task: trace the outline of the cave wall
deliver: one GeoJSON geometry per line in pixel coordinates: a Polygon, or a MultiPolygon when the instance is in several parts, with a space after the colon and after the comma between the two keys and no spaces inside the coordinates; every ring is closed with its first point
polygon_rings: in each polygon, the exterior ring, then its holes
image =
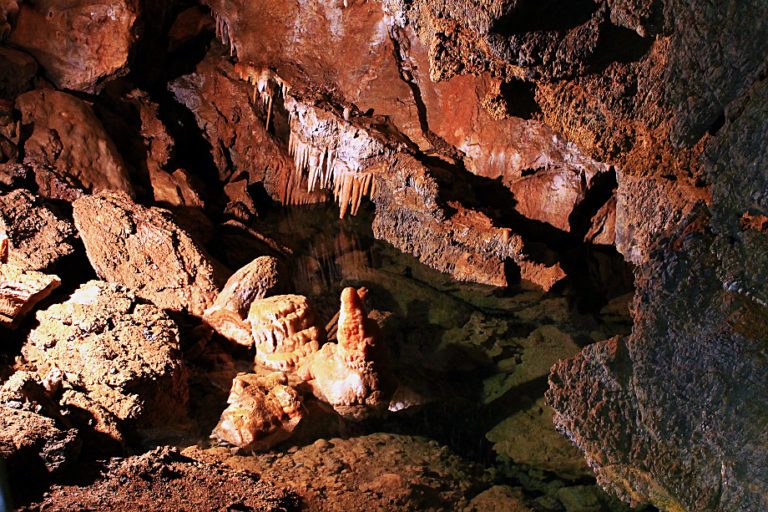
{"type": "Polygon", "coordinates": [[[768,5],[765,1],[684,2],[679,0],[480,0],[283,1],[207,0],[203,9],[178,2],[0,2],[0,31],[6,43],[0,54],[0,159],[69,174],[87,189],[120,188],[132,193],[127,176],[145,173],[144,186],[179,206],[200,205],[207,186],[191,184],[178,153],[192,145],[225,188],[220,200],[231,214],[246,221],[258,214],[248,192],[258,186],[273,200],[294,204],[318,202],[334,194],[344,209],[355,210],[364,194],[375,204],[374,234],[456,278],[504,286],[514,266],[522,277],[548,289],[568,274],[548,238],[578,237],[608,229],[601,238],[636,266],[635,326],[630,337],[599,342],[553,368],[548,399],[556,411],[555,423],[583,452],[603,487],[634,503],[649,502],[668,510],[758,510],[767,508],[768,459],[765,344],[768,339],[768,176],[766,172],[768,5]],[[185,115],[179,124],[140,93],[119,94],[122,102],[140,109],[141,142],[151,150],[123,160],[116,147],[127,147],[97,99],[115,95],[107,84],[131,73],[156,99],[170,100],[185,115]],[[331,149],[343,165],[335,189],[306,191],[309,179],[331,149]],[[200,45],[200,61],[186,69],[174,63],[172,48],[211,38],[213,31],[219,42],[200,45]],[[616,189],[593,205],[607,175],[615,176],[616,189]],[[170,134],[176,136],[159,153],[150,149],[170,134]],[[156,76],[173,73],[169,88],[156,76]]]}

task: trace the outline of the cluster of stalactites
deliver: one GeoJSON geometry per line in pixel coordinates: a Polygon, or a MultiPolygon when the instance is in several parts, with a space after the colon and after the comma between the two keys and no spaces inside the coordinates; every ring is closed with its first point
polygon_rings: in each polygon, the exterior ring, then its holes
{"type": "Polygon", "coordinates": [[[237,53],[231,29],[228,20],[223,16],[215,11],[212,12],[215,19],[215,32],[217,39],[229,48],[230,56],[235,56],[236,58],[237,53]]]}
{"type": "Polygon", "coordinates": [[[261,100],[266,111],[266,117],[265,128],[268,129],[272,113],[272,106],[276,92],[275,83],[279,89],[280,94],[284,97],[289,89],[289,86],[269,68],[258,68],[248,65],[237,63],[234,67],[234,71],[239,77],[253,86],[253,93],[252,100],[255,104],[258,95],[261,100]]]}
{"type": "Polygon", "coordinates": [[[336,152],[334,148],[328,147],[320,147],[302,140],[294,128],[294,121],[292,117],[289,145],[289,153],[294,159],[294,167],[298,182],[305,171],[308,177],[307,184],[309,192],[320,189],[333,189],[334,196],[340,206],[340,218],[344,217],[348,211],[353,215],[357,214],[363,197],[372,195],[374,191],[374,182],[372,173],[350,169],[346,163],[336,158],[336,152]]]}

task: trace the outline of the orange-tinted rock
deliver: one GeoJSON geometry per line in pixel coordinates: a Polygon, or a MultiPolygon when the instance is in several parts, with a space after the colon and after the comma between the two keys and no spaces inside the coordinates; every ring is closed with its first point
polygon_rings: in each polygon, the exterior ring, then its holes
{"type": "Polygon", "coordinates": [[[298,295],[278,295],[271,297],[253,301],[250,307],[247,320],[251,327],[251,332],[256,348],[256,361],[270,368],[281,370],[293,370],[301,360],[317,350],[324,337],[322,328],[317,325],[317,315],[306,297],[298,295]]]}
{"type": "Polygon", "coordinates": [[[229,201],[225,208],[226,213],[244,221],[246,221],[257,214],[256,205],[248,190],[248,180],[245,178],[227,183],[224,187],[224,193],[229,201]]]}
{"type": "Polygon", "coordinates": [[[110,2],[71,2],[64,4],[50,0],[45,0],[34,4],[22,3],[8,41],[24,49],[34,56],[44,69],[48,78],[59,88],[93,92],[107,79],[126,72],[130,50],[135,37],[134,28],[138,15],[138,3],[125,0],[110,2]]]}
{"type": "Polygon", "coordinates": [[[8,237],[8,263],[26,270],[50,270],[63,258],[75,252],[72,243],[74,229],[71,223],[60,218],[28,191],[19,189],[6,194],[0,194],[0,231],[8,237]]]}
{"type": "Polygon", "coordinates": [[[0,164],[7,162],[10,160],[15,160],[18,154],[19,130],[19,124],[16,119],[14,113],[14,105],[12,101],[4,100],[0,96],[0,164]]]}
{"type": "Polygon", "coordinates": [[[0,256],[0,325],[13,326],[37,304],[51,294],[60,284],[59,277],[32,271],[25,271],[13,265],[3,264],[0,256]]]}
{"type": "Polygon", "coordinates": [[[304,409],[299,395],[288,383],[286,376],[280,372],[266,376],[260,376],[253,374],[241,374],[234,378],[228,401],[229,405],[222,414],[221,419],[211,435],[215,438],[247,451],[255,451],[266,450],[289,438],[304,416],[304,409]]]}
{"type": "Polygon", "coordinates": [[[391,392],[387,376],[380,375],[381,361],[377,361],[375,350],[379,326],[372,320],[368,318],[358,291],[353,288],[345,288],[342,293],[337,335],[338,343],[327,343],[318,351],[300,363],[299,374],[303,379],[308,381],[315,396],[328,403],[341,415],[355,419],[360,419],[374,413],[386,410],[391,392]]]}
{"type": "Polygon", "coordinates": [[[56,168],[63,173],[73,175],[87,190],[120,190],[130,193],[132,188],[124,162],[117,149],[93,111],[90,105],[76,97],[67,93],[46,89],[39,89],[18,96],[16,104],[21,113],[22,124],[32,126],[31,134],[24,144],[25,159],[50,165],[56,168]]]}
{"type": "Polygon", "coordinates": [[[204,320],[220,334],[230,340],[242,345],[249,347],[253,345],[254,341],[248,319],[249,311],[253,302],[274,294],[282,288],[280,272],[280,263],[276,258],[269,256],[262,256],[255,259],[250,263],[233,274],[217,297],[213,305],[205,311],[204,320]]]}
{"type": "Polygon", "coordinates": [[[570,231],[570,217],[576,205],[585,199],[587,188],[587,180],[585,176],[577,171],[544,171],[520,178],[511,183],[508,188],[513,192],[516,203],[514,208],[528,218],[548,223],[554,227],[566,232],[570,231]]]}
{"type": "Polygon", "coordinates": [[[192,239],[175,222],[169,212],[158,208],[145,207],[134,203],[127,195],[116,193],[103,193],[99,195],[82,197],[74,203],[73,214],[76,226],[84,243],[89,260],[99,276],[108,281],[123,285],[133,290],[141,297],[151,301],[162,308],[177,311],[184,311],[200,316],[213,302],[218,291],[214,278],[214,270],[207,257],[192,239]]]}
{"type": "Polygon", "coordinates": [[[595,214],[591,220],[591,227],[585,236],[585,240],[593,244],[608,245],[614,245],[616,236],[616,197],[612,196],[595,214]]]}
{"type": "Polygon", "coordinates": [[[193,40],[204,31],[213,31],[214,27],[214,23],[209,13],[204,7],[195,5],[187,8],[180,12],[176,18],[168,31],[169,51],[172,52],[182,47],[193,40]]]}
{"type": "Polygon", "coordinates": [[[232,65],[221,53],[221,48],[215,45],[193,74],[184,76],[170,83],[169,88],[179,102],[191,110],[204,136],[210,144],[213,161],[219,173],[219,179],[226,184],[232,180],[239,180],[243,172],[248,173],[248,185],[261,183],[268,194],[275,200],[285,204],[305,204],[324,201],[327,194],[307,192],[307,180],[295,180],[293,159],[288,155],[288,143],[265,129],[267,113],[261,101],[254,101],[253,86],[236,74],[232,65]]]}
{"type": "Polygon", "coordinates": [[[181,358],[178,329],[173,321],[154,305],[141,303],[134,294],[118,286],[93,280],[82,286],[65,302],[38,313],[39,326],[32,332],[22,350],[25,359],[35,367],[41,379],[55,366],[65,375],[65,380],[85,392],[89,398],[123,422],[135,422],[141,425],[157,425],[169,422],[184,413],[188,394],[186,371],[181,358]]]}

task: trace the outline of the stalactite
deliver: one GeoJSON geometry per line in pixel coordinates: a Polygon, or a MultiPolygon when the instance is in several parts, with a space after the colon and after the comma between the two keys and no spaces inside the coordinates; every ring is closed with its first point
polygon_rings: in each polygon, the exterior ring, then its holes
{"type": "Polygon", "coordinates": [[[214,11],[213,13],[215,20],[215,34],[218,40],[223,44],[229,48],[231,58],[232,57],[236,57],[237,53],[233,36],[228,20],[218,13],[214,11]]]}

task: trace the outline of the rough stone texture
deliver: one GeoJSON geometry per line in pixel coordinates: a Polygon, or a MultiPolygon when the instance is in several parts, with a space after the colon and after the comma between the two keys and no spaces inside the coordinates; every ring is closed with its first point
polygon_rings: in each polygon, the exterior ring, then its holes
{"type": "Polygon", "coordinates": [[[5,194],[0,194],[0,230],[7,236],[9,243],[8,264],[27,270],[50,270],[63,258],[75,252],[72,241],[75,231],[71,223],[61,218],[28,191],[19,189],[5,194]]]}
{"type": "Polygon", "coordinates": [[[243,173],[247,173],[249,185],[260,183],[273,199],[282,203],[305,204],[324,201],[327,195],[323,193],[308,193],[306,179],[297,183],[289,182],[293,177],[293,162],[287,152],[287,143],[265,129],[266,113],[260,99],[254,97],[253,88],[235,72],[232,64],[223,58],[220,47],[215,46],[197,67],[195,73],[184,76],[170,83],[169,88],[177,100],[191,111],[210,146],[213,161],[223,182],[237,181],[243,173]]]}
{"type": "Polygon", "coordinates": [[[251,335],[256,348],[256,361],[270,368],[280,370],[294,370],[302,359],[317,351],[324,338],[322,327],[317,325],[317,314],[306,297],[298,295],[278,295],[252,302],[249,309],[247,321],[251,328],[251,335]]]}
{"type": "Polygon", "coordinates": [[[523,498],[520,493],[509,487],[504,485],[496,485],[476,496],[463,511],[466,512],[531,512],[532,509],[525,505],[523,498]]]}
{"type": "Polygon", "coordinates": [[[37,62],[29,55],[23,52],[9,48],[4,47],[0,47],[0,99],[13,100],[20,94],[33,88],[33,82],[38,70],[37,62]]]}
{"type": "Polygon", "coordinates": [[[392,385],[382,373],[381,348],[376,346],[379,332],[376,322],[368,318],[358,290],[349,287],[342,290],[337,336],[338,343],[326,343],[322,348],[300,363],[298,373],[303,379],[308,381],[314,394],[331,405],[342,416],[359,419],[386,408],[393,389],[389,389],[392,385]]]}
{"type": "Polygon", "coordinates": [[[141,425],[163,424],[184,412],[188,395],[185,369],[181,359],[178,330],[174,322],[156,306],[139,302],[134,294],[114,285],[97,281],[92,281],[80,287],[67,302],[55,305],[37,315],[40,324],[30,335],[22,350],[25,359],[35,367],[39,376],[44,377],[54,366],[63,373],[65,380],[85,391],[90,398],[123,422],[129,421],[141,425]]]}
{"type": "Polygon", "coordinates": [[[614,245],[616,240],[616,197],[611,197],[593,216],[590,223],[590,227],[585,236],[585,240],[593,244],[602,245],[614,245]]]}
{"type": "Polygon", "coordinates": [[[123,159],[89,104],[73,95],[48,89],[37,89],[17,97],[16,105],[21,113],[21,124],[32,131],[24,143],[25,160],[47,164],[75,178],[88,190],[121,190],[131,194],[132,188],[123,159]]]}
{"type": "Polygon", "coordinates": [[[254,374],[239,374],[233,381],[231,391],[227,401],[228,405],[213,433],[213,437],[247,451],[266,450],[290,437],[293,431],[304,417],[305,411],[298,393],[289,385],[286,376],[280,372],[266,376],[261,376],[254,374]]]}
{"type": "Polygon", "coordinates": [[[299,511],[299,503],[295,494],[283,487],[277,489],[262,482],[252,473],[234,471],[219,464],[211,464],[192,460],[179,454],[176,449],[166,447],[156,449],[140,456],[111,460],[100,477],[89,485],[54,485],[41,501],[26,506],[22,510],[43,510],[58,511],[81,510],[125,510],[148,509],[169,512],[183,510],[257,510],[269,512],[299,511]]]}
{"type": "Polygon", "coordinates": [[[30,477],[40,477],[38,465],[42,465],[47,472],[54,472],[63,468],[77,458],[80,448],[80,442],[75,429],[60,429],[54,420],[28,411],[14,409],[0,404],[0,457],[16,471],[27,472],[30,477]]]}
{"type": "Polygon", "coordinates": [[[33,309],[37,303],[49,296],[61,283],[57,276],[31,271],[25,271],[13,265],[3,264],[0,257],[0,325],[11,327],[33,309]]]}
{"type": "Polygon", "coordinates": [[[97,195],[83,197],[75,202],[73,212],[75,224],[85,245],[89,260],[99,276],[108,281],[120,284],[133,290],[141,297],[151,301],[162,308],[177,311],[184,311],[199,316],[212,304],[218,291],[214,280],[213,269],[206,256],[197,245],[175,222],[169,212],[158,208],[146,207],[136,204],[127,195],[115,193],[104,193],[97,195]]]}
{"type": "Polygon", "coordinates": [[[345,439],[320,439],[313,443],[294,450],[244,456],[233,456],[229,450],[217,448],[206,450],[192,446],[183,452],[186,456],[205,461],[220,461],[233,468],[258,473],[266,484],[275,485],[279,488],[289,485],[301,496],[305,509],[313,511],[384,510],[461,510],[478,493],[490,485],[490,479],[478,466],[466,462],[444,446],[422,437],[379,433],[345,439]]]}
{"type": "Polygon", "coordinates": [[[251,326],[248,322],[248,315],[252,303],[280,291],[284,286],[280,273],[280,261],[270,256],[260,256],[240,269],[231,276],[211,307],[206,310],[204,316],[205,321],[220,334],[230,340],[242,345],[249,347],[253,345],[254,341],[251,331],[251,326]]]}
{"type": "Polygon", "coordinates": [[[44,69],[47,76],[58,88],[94,92],[104,80],[127,71],[129,53],[135,37],[134,28],[138,15],[138,2],[127,0],[112,2],[95,1],[62,3],[51,0],[45,0],[31,4],[22,2],[8,41],[24,49],[34,56],[44,69]]]}

